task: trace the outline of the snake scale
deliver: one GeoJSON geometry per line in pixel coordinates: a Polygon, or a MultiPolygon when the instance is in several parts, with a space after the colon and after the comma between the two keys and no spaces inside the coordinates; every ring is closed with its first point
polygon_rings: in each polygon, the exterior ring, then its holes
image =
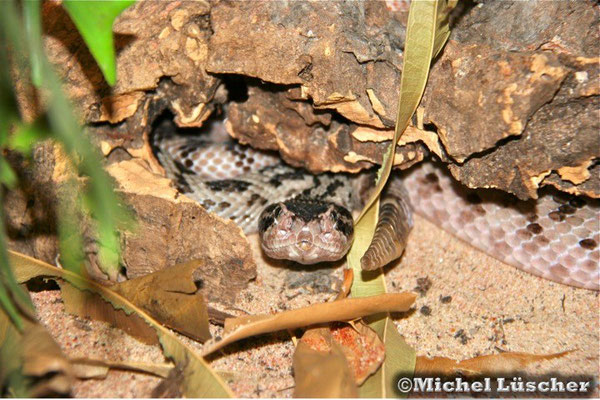
{"type": "MultiPolygon", "coordinates": [[[[263,249],[269,257],[289,259],[306,264],[342,258],[352,243],[352,214],[361,208],[371,186],[373,174],[367,172],[355,175],[327,173],[316,175],[286,165],[275,155],[221,139],[225,136],[222,121],[212,125],[213,138],[207,139],[207,135],[176,135],[172,124],[162,123],[155,129],[153,145],[158,159],[179,190],[198,202],[209,211],[234,221],[247,233],[259,231],[263,249]]],[[[428,162],[401,174],[395,174],[388,184],[380,206],[380,221],[371,247],[361,261],[364,269],[374,269],[402,255],[412,224],[412,209],[466,242],[506,263],[538,276],[564,284],[600,291],[600,200],[572,196],[553,190],[543,191],[538,200],[522,201],[499,191],[467,189],[452,179],[441,166],[428,162]]]]}

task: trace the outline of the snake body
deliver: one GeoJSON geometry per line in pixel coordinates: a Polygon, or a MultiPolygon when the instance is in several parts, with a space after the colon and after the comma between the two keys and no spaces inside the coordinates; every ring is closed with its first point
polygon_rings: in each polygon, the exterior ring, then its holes
{"type": "MultiPolygon", "coordinates": [[[[364,269],[377,268],[400,256],[412,226],[411,203],[415,211],[474,246],[507,263],[539,276],[564,284],[596,290],[600,289],[600,248],[600,201],[567,195],[556,191],[544,194],[536,201],[523,202],[498,191],[469,190],[461,186],[439,167],[429,163],[424,164],[392,179],[381,202],[380,219],[372,245],[361,261],[364,269]]],[[[350,214],[361,208],[367,195],[372,176],[366,173],[356,175],[327,173],[316,175],[283,164],[277,156],[231,142],[216,143],[198,136],[179,136],[159,131],[170,129],[159,126],[154,136],[157,155],[167,174],[176,184],[179,190],[200,203],[208,211],[233,220],[247,233],[260,230],[264,252],[276,258],[288,258],[303,263],[332,260],[343,256],[352,242],[352,220],[350,214]],[[279,224],[275,230],[269,230],[275,221],[279,224]],[[293,235],[286,234],[280,228],[293,231],[293,235]]]]}

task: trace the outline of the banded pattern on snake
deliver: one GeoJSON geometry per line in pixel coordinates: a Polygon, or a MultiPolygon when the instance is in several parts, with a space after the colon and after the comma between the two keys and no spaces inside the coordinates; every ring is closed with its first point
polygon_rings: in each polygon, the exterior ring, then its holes
{"type": "MultiPolygon", "coordinates": [[[[350,212],[361,209],[373,177],[365,172],[354,176],[346,174],[329,174],[311,175],[303,170],[284,165],[277,156],[231,142],[216,143],[201,136],[173,136],[173,128],[164,124],[156,128],[154,146],[159,160],[180,191],[197,201],[209,211],[233,220],[247,233],[260,229],[263,248],[267,255],[277,258],[288,258],[305,264],[341,258],[352,243],[352,219],[350,212]],[[279,224],[275,230],[268,230],[275,220],[279,224]]],[[[536,275],[564,284],[600,291],[600,201],[566,195],[556,191],[545,193],[536,201],[523,202],[498,191],[465,189],[438,166],[425,164],[394,177],[380,208],[380,221],[392,221],[379,230],[379,247],[372,257],[363,257],[363,266],[375,268],[400,256],[412,224],[410,205],[419,213],[472,245],[509,264],[536,275]]]]}

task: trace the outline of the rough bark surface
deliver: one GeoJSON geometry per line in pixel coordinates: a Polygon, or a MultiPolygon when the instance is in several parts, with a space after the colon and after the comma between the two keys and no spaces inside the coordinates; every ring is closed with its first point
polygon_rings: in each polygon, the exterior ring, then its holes
{"type": "MultiPolygon", "coordinates": [[[[94,128],[97,135],[113,146],[138,147],[157,115],[168,107],[180,127],[199,127],[218,106],[231,100],[230,76],[247,86],[247,93],[229,104],[229,132],[233,136],[256,147],[278,150],[287,162],[316,171],[356,171],[381,161],[381,152],[389,143],[395,119],[407,11],[394,11],[381,2],[292,3],[207,1],[162,3],[151,1],[137,4],[124,13],[115,24],[118,53],[118,83],[110,94],[88,52],[60,7],[48,3],[45,7],[47,44],[52,60],[62,68],[68,90],[88,122],[111,122],[94,128]]],[[[579,115],[575,123],[581,133],[596,130],[599,67],[596,56],[599,52],[598,8],[590,2],[487,2],[479,4],[463,3],[454,16],[451,40],[434,64],[422,106],[427,130],[415,128],[399,149],[396,164],[404,169],[425,157],[429,149],[447,163],[456,178],[472,187],[496,187],[524,198],[536,197],[536,189],[547,184],[572,193],[600,197],[600,185],[592,173],[600,157],[595,134],[575,134],[565,119],[558,130],[554,121],[579,115]]]]}

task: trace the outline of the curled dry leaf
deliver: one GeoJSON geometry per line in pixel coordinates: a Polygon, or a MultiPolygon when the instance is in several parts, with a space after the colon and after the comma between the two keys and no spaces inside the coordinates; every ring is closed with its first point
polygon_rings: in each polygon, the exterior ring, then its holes
{"type": "Polygon", "coordinates": [[[468,376],[489,376],[513,373],[535,362],[544,361],[563,357],[573,351],[565,351],[565,352],[543,355],[538,355],[525,353],[509,352],[482,356],[460,361],[453,360],[445,357],[438,357],[430,358],[422,356],[417,357],[415,369],[415,375],[426,376],[451,376],[458,373],[468,376]]]}
{"type": "Polygon", "coordinates": [[[207,307],[203,296],[195,283],[198,279],[198,271],[201,267],[201,261],[191,261],[186,263],[182,263],[147,275],[116,284],[112,288],[115,292],[119,293],[136,305],[144,309],[157,320],[167,326],[196,340],[203,342],[211,338],[209,328],[207,307]]]}
{"type": "Polygon", "coordinates": [[[349,321],[369,315],[385,312],[400,312],[407,311],[417,297],[412,293],[395,293],[368,297],[344,299],[328,303],[317,304],[295,310],[291,310],[271,315],[254,315],[225,320],[224,338],[217,342],[208,343],[203,352],[205,356],[225,346],[238,340],[257,335],[287,329],[291,329],[335,321],[349,321]]]}
{"type": "Polygon", "coordinates": [[[298,345],[294,354],[293,365],[295,384],[294,397],[309,398],[333,398],[358,397],[358,392],[354,374],[351,370],[346,355],[340,344],[336,342],[328,327],[309,329],[303,336],[298,345]]]}

